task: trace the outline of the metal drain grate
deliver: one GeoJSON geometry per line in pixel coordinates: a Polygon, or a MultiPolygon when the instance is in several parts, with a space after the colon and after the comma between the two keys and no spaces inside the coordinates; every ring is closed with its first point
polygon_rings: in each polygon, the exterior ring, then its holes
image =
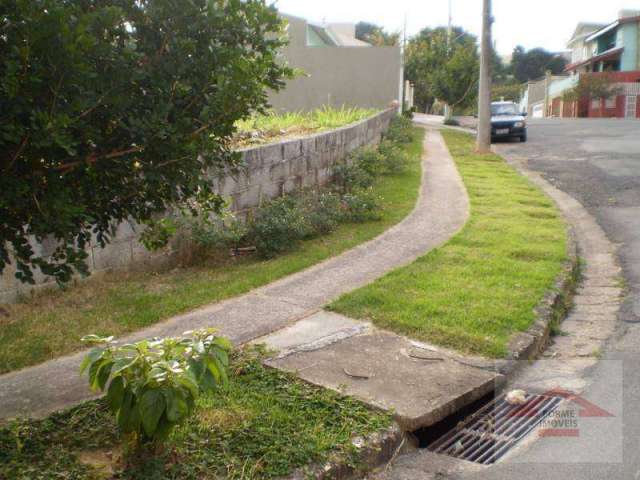
{"type": "Polygon", "coordinates": [[[527,395],[525,404],[515,406],[506,402],[504,395],[495,399],[471,415],[428,447],[428,450],[485,465],[493,464],[503,456],[546,417],[557,408],[563,399],[559,397],[547,395],[527,395]]]}

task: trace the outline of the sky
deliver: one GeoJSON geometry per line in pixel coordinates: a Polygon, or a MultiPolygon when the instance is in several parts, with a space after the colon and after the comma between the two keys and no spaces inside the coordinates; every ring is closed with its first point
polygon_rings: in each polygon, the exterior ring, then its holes
{"type": "MultiPolygon", "coordinates": [[[[640,0],[493,0],[494,34],[497,50],[502,55],[509,55],[517,44],[529,49],[541,47],[554,52],[563,50],[578,22],[585,21],[601,23],[610,23],[616,19],[619,10],[624,9],[640,10],[640,0]]],[[[448,0],[275,0],[276,6],[283,12],[302,17],[318,22],[352,22],[365,21],[381,25],[392,32],[402,30],[406,14],[408,35],[413,35],[425,27],[431,27],[448,24],[448,0]]],[[[482,0],[452,0],[453,24],[479,35],[481,27],[482,0]]]]}

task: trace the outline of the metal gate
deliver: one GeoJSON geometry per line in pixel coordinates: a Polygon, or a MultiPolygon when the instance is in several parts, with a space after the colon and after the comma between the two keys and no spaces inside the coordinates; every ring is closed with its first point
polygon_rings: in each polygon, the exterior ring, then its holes
{"type": "Polygon", "coordinates": [[[637,118],[637,107],[638,95],[626,95],[625,114],[625,118],[637,118]]]}

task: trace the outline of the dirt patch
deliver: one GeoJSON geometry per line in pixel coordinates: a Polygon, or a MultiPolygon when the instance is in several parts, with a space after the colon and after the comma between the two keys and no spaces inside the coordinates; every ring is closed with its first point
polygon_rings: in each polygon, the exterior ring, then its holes
{"type": "Polygon", "coordinates": [[[98,478],[111,478],[115,472],[117,466],[120,462],[122,457],[122,452],[117,448],[110,448],[112,449],[82,451],[78,453],[77,457],[79,462],[93,468],[98,475],[98,478]]]}

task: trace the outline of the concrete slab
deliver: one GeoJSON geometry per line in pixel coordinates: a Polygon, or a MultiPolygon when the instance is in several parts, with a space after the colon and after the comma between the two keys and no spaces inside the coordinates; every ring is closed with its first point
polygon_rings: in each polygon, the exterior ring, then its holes
{"type": "Polygon", "coordinates": [[[299,321],[295,324],[264,337],[259,338],[252,343],[265,345],[268,349],[277,351],[279,359],[296,352],[316,350],[352,336],[363,333],[372,327],[369,323],[355,320],[335,313],[324,311],[319,311],[299,321]]]}
{"type": "Polygon", "coordinates": [[[338,391],[357,398],[374,407],[394,412],[396,420],[404,430],[413,430],[436,423],[466,405],[492,391],[503,380],[501,375],[465,365],[445,355],[428,350],[419,351],[413,341],[388,332],[375,330],[368,333],[350,337],[320,349],[293,353],[283,358],[276,358],[267,362],[271,366],[293,372],[308,382],[338,391]]]}

